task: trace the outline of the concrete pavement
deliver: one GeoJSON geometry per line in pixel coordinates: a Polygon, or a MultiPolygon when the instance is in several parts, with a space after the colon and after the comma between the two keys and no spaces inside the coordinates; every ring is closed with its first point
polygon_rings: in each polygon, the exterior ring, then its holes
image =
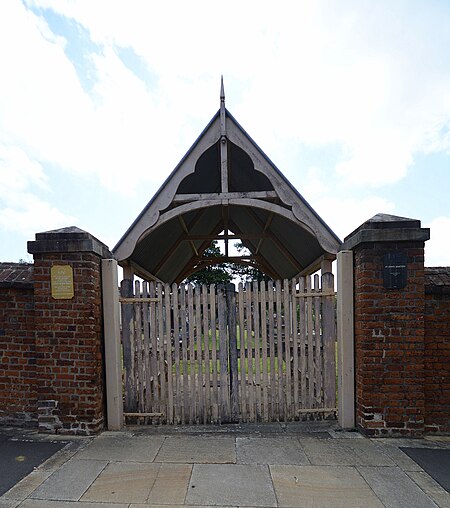
{"type": "Polygon", "coordinates": [[[243,426],[171,428],[153,427],[135,427],[123,432],[106,432],[94,438],[75,438],[64,448],[26,477],[0,498],[0,508],[71,508],[123,508],[183,506],[269,507],[316,508],[340,507],[351,508],[391,507],[424,508],[437,506],[450,508],[450,495],[399,447],[450,449],[450,442],[419,439],[368,439],[355,432],[341,432],[332,424],[321,422],[243,426]]]}

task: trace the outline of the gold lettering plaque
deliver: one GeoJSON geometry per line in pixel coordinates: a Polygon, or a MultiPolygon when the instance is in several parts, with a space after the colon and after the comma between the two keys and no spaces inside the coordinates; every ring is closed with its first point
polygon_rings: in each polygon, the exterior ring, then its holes
{"type": "Polygon", "coordinates": [[[54,265],[51,269],[51,287],[52,297],[55,299],[72,299],[74,295],[73,271],[71,265],[54,265]]]}

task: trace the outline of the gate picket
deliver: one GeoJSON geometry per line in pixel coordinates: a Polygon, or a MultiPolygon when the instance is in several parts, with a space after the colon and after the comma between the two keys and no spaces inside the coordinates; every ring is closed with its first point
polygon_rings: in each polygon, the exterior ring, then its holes
{"type": "Polygon", "coordinates": [[[218,384],[218,368],[217,345],[217,327],[216,304],[216,292],[215,287],[212,283],[209,288],[210,308],[210,324],[212,348],[211,354],[212,362],[212,376],[213,380],[212,389],[212,422],[217,423],[219,419],[219,407],[218,384]]]}
{"type": "Polygon", "coordinates": [[[220,385],[219,399],[220,401],[220,419],[221,423],[228,422],[230,413],[229,408],[228,371],[228,343],[226,330],[227,330],[226,300],[223,287],[219,287],[217,292],[218,300],[218,315],[219,337],[219,363],[220,385]]]}
{"type": "Polygon", "coordinates": [[[246,362],[245,334],[244,311],[244,292],[242,283],[240,282],[238,286],[238,320],[237,327],[239,344],[240,358],[239,378],[240,380],[240,410],[242,421],[248,421],[248,393],[247,389],[246,362]]]}
{"type": "Polygon", "coordinates": [[[314,378],[315,386],[313,407],[320,407],[320,405],[322,394],[322,356],[321,333],[321,299],[319,295],[319,277],[316,273],[314,276],[314,293],[317,293],[317,296],[314,296],[314,346],[315,350],[314,361],[314,378]]]}
{"type": "Polygon", "coordinates": [[[298,305],[296,297],[296,283],[295,279],[291,281],[291,295],[292,299],[291,303],[292,307],[292,323],[293,345],[293,364],[292,362],[293,374],[292,376],[293,380],[293,415],[294,419],[298,415],[299,403],[299,363],[298,322],[298,305]]]}
{"type": "Polygon", "coordinates": [[[251,283],[247,282],[246,285],[245,297],[246,301],[246,345],[247,367],[248,382],[247,382],[249,397],[249,414],[250,421],[256,421],[255,404],[255,387],[253,373],[253,364],[254,350],[252,332],[252,288],[251,283]]]}
{"type": "Polygon", "coordinates": [[[269,421],[268,399],[268,373],[267,350],[268,346],[267,337],[267,320],[266,297],[266,286],[264,281],[260,281],[260,299],[261,309],[260,313],[261,327],[261,336],[262,358],[262,405],[263,403],[262,421],[267,422],[269,421]]]}
{"type": "Polygon", "coordinates": [[[208,293],[206,285],[202,285],[201,289],[202,295],[202,305],[203,325],[202,330],[204,341],[204,374],[205,398],[204,415],[203,417],[204,423],[210,423],[211,419],[211,392],[210,369],[210,361],[209,332],[210,328],[208,312],[208,293]]]}
{"type": "Polygon", "coordinates": [[[268,332],[269,344],[270,366],[270,388],[271,394],[270,417],[270,421],[276,420],[278,413],[276,409],[277,405],[277,395],[275,365],[275,342],[274,338],[275,334],[274,307],[274,281],[268,281],[268,299],[269,303],[268,314],[268,332]]]}
{"type": "Polygon", "coordinates": [[[125,413],[141,414],[152,424],[189,424],[237,421],[291,421],[333,411],[336,403],[334,285],[332,274],[324,274],[320,280],[319,275],[290,280],[239,284],[237,295],[233,286],[200,286],[123,281],[121,286],[125,413]]]}

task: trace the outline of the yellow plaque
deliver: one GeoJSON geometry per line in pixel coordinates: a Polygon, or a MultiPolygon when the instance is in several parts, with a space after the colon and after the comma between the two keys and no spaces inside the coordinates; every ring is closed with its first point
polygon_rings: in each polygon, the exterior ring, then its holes
{"type": "Polygon", "coordinates": [[[73,271],[71,265],[56,265],[51,267],[51,287],[52,297],[55,299],[72,299],[74,295],[73,271]]]}

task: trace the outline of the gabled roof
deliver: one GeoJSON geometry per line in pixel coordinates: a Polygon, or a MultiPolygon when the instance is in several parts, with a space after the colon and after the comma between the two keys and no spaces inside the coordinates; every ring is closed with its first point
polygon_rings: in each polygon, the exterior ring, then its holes
{"type": "MultiPolygon", "coordinates": [[[[221,107],[177,166],[120,240],[113,251],[121,266],[131,265],[137,273],[146,278],[154,278],[167,282],[180,281],[206,263],[211,264],[213,260],[202,260],[202,254],[214,238],[220,237],[230,243],[240,239],[253,255],[237,261],[243,263],[252,263],[274,278],[288,278],[318,269],[322,259],[334,259],[340,240],[263,152],[227,110],[222,99],[221,107]]],[[[227,260],[236,261],[229,253],[227,260]]]]}

